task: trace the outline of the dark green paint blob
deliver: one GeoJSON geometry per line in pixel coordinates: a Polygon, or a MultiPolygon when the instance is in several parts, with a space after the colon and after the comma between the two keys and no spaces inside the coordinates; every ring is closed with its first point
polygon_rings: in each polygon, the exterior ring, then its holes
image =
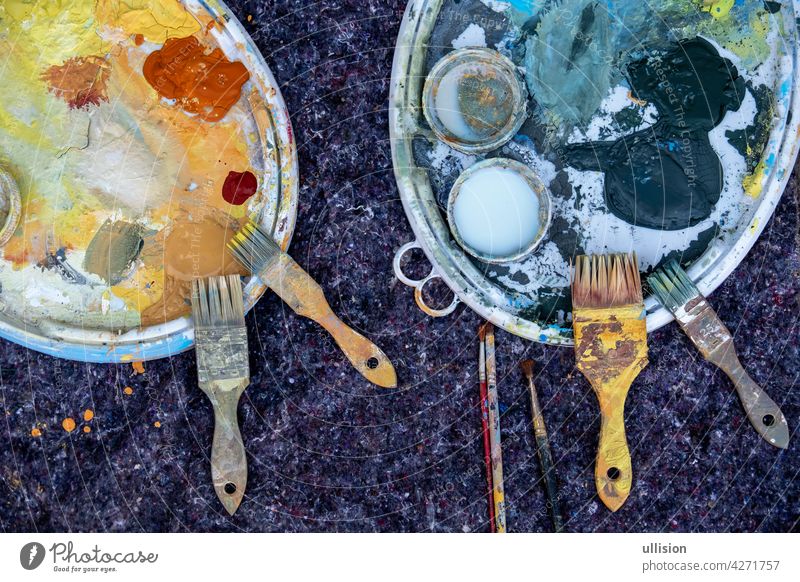
{"type": "Polygon", "coordinates": [[[570,165],[582,170],[602,171],[605,175],[605,199],[610,211],[630,224],[661,230],[679,230],[695,225],[710,215],[721,194],[723,183],[722,165],[709,141],[708,132],[719,124],[727,111],[738,109],[745,94],[745,83],[732,63],[721,56],[709,42],[699,37],[678,42],[675,47],[665,53],[631,63],[628,67],[628,79],[634,95],[654,105],[658,112],[658,119],[654,126],[631,134],[612,142],[595,142],[568,146],[567,151],[570,165]]]}
{"type": "Polygon", "coordinates": [[[748,89],[755,98],[757,114],[752,124],[743,129],[726,131],[726,137],[731,145],[745,158],[747,166],[747,173],[753,173],[762,156],[767,144],[773,123],[772,119],[775,105],[772,91],[765,85],[753,86],[748,82],[748,89]]]}
{"type": "Polygon", "coordinates": [[[781,10],[781,3],[776,1],[765,0],[764,5],[765,9],[771,14],[775,14],[781,10]]]}
{"type": "Polygon", "coordinates": [[[143,244],[143,230],[140,225],[121,221],[106,220],[97,232],[88,246],[84,258],[84,269],[99,276],[110,285],[115,285],[122,281],[129,267],[140,254],[143,244]]]}

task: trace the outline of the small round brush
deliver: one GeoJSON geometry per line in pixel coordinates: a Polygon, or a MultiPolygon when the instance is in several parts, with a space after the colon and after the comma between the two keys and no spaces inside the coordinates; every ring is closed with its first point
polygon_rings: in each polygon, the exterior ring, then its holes
{"type": "Polygon", "coordinates": [[[543,477],[545,481],[549,504],[551,508],[554,528],[557,533],[563,532],[564,527],[560,509],[559,498],[554,463],[544,420],[533,378],[533,372],[534,364],[532,360],[524,360],[520,366],[527,380],[531,402],[532,417],[534,434],[543,477]]]}

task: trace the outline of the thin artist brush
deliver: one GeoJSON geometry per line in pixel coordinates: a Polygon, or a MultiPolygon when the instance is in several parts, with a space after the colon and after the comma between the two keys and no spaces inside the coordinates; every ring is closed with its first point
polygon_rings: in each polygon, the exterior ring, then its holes
{"type": "Polygon", "coordinates": [[[534,434],[543,477],[545,481],[555,531],[559,533],[564,531],[563,522],[560,509],[559,496],[553,459],[543,415],[533,378],[533,360],[524,360],[520,366],[527,379],[531,402],[532,417],[534,434]]]}
{"type": "Polygon", "coordinates": [[[490,439],[489,434],[489,417],[488,394],[486,372],[485,333],[484,327],[482,325],[479,331],[480,344],[479,355],[479,374],[480,404],[482,427],[482,438],[484,450],[485,471],[486,475],[489,515],[489,524],[491,533],[496,533],[496,528],[494,504],[492,469],[490,439]]]}
{"type": "Polygon", "coordinates": [[[506,533],[506,516],[505,507],[500,419],[497,385],[494,326],[490,323],[486,323],[485,329],[486,370],[487,376],[489,434],[491,453],[494,509],[497,533],[506,533]]]}

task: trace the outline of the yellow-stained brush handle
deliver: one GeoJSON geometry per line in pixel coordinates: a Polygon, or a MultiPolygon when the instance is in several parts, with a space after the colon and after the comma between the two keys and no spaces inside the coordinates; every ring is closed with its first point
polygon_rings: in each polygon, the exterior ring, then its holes
{"type": "Polygon", "coordinates": [[[315,321],[328,331],[352,364],[367,380],[381,387],[394,388],[397,384],[396,372],[390,360],[375,344],[345,324],[331,309],[320,286],[287,254],[281,253],[275,260],[271,260],[265,269],[258,276],[299,315],[315,321]]]}
{"type": "Polygon", "coordinates": [[[626,437],[624,421],[624,406],[630,384],[626,388],[618,383],[613,390],[595,388],[601,412],[601,426],[595,472],[595,479],[597,492],[604,504],[613,511],[617,511],[626,501],[631,491],[633,474],[631,459],[626,437]]]}

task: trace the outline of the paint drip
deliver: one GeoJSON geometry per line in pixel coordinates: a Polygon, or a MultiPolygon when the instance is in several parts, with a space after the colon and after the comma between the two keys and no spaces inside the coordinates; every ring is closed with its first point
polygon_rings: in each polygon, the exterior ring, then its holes
{"type": "Polygon", "coordinates": [[[246,171],[242,173],[231,171],[226,178],[223,187],[222,193],[224,200],[230,204],[239,206],[243,204],[257,192],[258,186],[258,182],[256,177],[253,173],[246,171]]]}
{"type": "Polygon", "coordinates": [[[246,68],[241,62],[230,62],[219,48],[214,48],[209,53],[196,37],[191,36],[186,38],[170,39],[159,49],[150,54],[145,61],[143,69],[144,76],[150,85],[163,97],[176,100],[179,106],[187,112],[197,114],[206,121],[220,121],[240,98],[243,85],[249,80],[250,76],[246,68]]]}
{"type": "Polygon", "coordinates": [[[705,39],[699,37],[680,41],[666,53],[633,62],[628,67],[628,79],[635,98],[654,105],[659,116],[653,126],[612,141],[577,144],[566,147],[570,165],[581,170],[599,171],[605,173],[605,197],[608,208],[615,215],[630,224],[660,230],[679,230],[694,226],[709,216],[719,199],[723,186],[722,164],[709,139],[709,132],[721,122],[726,112],[738,110],[745,96],[745,82],[731,61],[719,55],[715,47],[705,39]]]}

